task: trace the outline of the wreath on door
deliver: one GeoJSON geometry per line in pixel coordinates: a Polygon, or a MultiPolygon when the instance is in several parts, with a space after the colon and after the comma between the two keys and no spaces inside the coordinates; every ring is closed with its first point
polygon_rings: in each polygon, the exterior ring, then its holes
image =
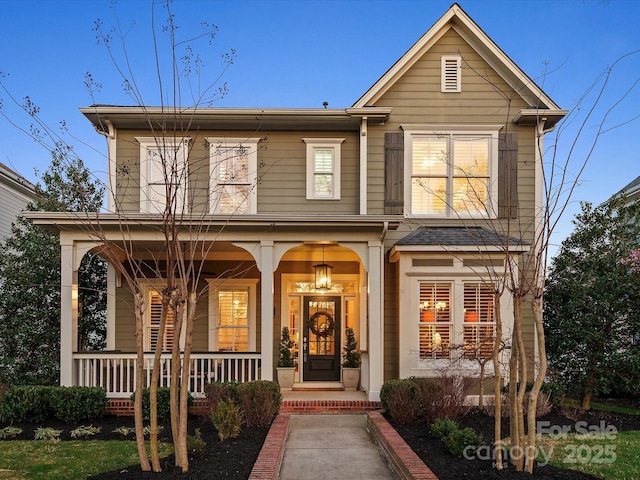
{"type": "Polygon", "coordinates": [[[334,319],[329,312],[323,311],[318,311],[311,316],[309,320],[309,327],[312,333],[319,337],[325,338],[333,335],[335,327],[334,319]],[[321,319],[322,316],[325,319],[321,319]]]}

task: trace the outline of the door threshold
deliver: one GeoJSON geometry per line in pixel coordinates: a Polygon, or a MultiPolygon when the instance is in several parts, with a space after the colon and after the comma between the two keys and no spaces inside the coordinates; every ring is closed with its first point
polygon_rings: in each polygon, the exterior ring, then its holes
{"type": "Polygon", "coordinates": [[[302,382],[300,383],[295,383],[293,386],[292,391],[344,391],[344,385],[340,382],[302,382]]]}

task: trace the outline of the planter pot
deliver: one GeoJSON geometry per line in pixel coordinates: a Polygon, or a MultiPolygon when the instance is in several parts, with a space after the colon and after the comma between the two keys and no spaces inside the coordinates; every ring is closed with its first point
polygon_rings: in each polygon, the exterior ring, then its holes
{"type": "Polygon", "coordinates": [[[360,375],[360,368],[352,368],[342,367],[342,382],[345,390],[357,390],[359,385],[360,375]]]}
{"type": "Polygon", "coordinates": [[[277,377],[278,383],[282,391],[283,390],[291,390],[293,386],[294,381],[295,367],[277,367],[277,377]]]}

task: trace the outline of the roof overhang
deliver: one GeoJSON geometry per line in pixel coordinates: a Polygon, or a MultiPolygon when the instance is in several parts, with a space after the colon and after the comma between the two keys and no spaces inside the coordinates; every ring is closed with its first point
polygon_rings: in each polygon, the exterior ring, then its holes
{"type": "Polygon", "coordinates": [[[80,108],[81,112],[88,118],[99,132],[108,134],[110,126],[120,129],[149,129],[150,127],[177,130],[192,129],[195,125],[199,129],[248,129],[257,131],[264,130],[303,130],[307,129],[329,131],[329,130],[358,131],[363,117],[373,124],[385,122],[393,109],[386,107],[374,107],[335,109],[324,108],[320,109],[205,108],[153,107],[94,105],[80,108]]]}
{"type": "Polygon", "coordinates": [[[519,125],[533,125],[544,124],[544,130],[549,130],[554,128],[557,123],[569,113],[569,110],[553,109],[547,109],[532,108],[528,109],[523,109],[518,112],[512,121],[519,125]]]}
{"type": "MultiPolygon", "coordinates": [[[[341,230],[369,232],[376,231],[396,230],[404,218],[399,215],[261,215],[240,215],[230,216],[212,215],[185,217],[180,221],[180,230],[185,231],[196,229],[203,232],[229,230],[279,230],[297,229],[333,231],[341,230]]],[[[152,229],[157,230],[163,225],[162,215],[135,213],[126,214],[54,212],[30,211],[24,215],[35,224],[54,232],[69,231],[95,232],[122,231],[127,233],[148,231],[152,229]]]]}

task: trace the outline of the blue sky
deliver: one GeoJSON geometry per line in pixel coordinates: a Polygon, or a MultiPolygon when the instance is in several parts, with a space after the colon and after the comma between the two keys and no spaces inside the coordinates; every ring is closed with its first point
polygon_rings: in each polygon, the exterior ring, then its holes
{"type": "MultiPolygon", "coordinates": [[[[175,0],[172,6],[181,35],[202,31],[202,20],[214,24],[220,29],[211,46],[206,42],[194,43],[194,50],[203,55],[206,82],[216,79],[224,67],[221,55],[233,48],[236,52],[235,62],[222,76],[230,91],[215,107],[321,107],[324,100],[333,108],[350,106],[451,6],[451,0],[345,1],[275,1],[175,0]]],[[[150,39],[150,0],[119,1],[113,9],[108,0],[0,0],[0,68],[6,88],[19,100],[28,95],[41,109],[41,116],[52,127],[64,120],[75,139],[67,137],[90,168],[103,178],[106,144],[77,110],[92,103],[131,104],[103,46],[95,42],[94,21],[100,18],[107,27],[115,24],[114,10],[126,34],[126,44],[136,77],[143,87],[148,104],[157,104],[150,39]],[[104,87],[93,100],[83,84],[87,71],[104,87]]],[[[640,2],[633,0],[462,0],[458,3],[479,25],[529,76],[536,80],[561,108],[573,109],[580,97],[617,58],[640,48],[640,2]]],[[[605,125],[615,127],[602,137],[573,197],[574,203],[558,230],[559,240],[571,231],[570,220],[580,200],[600,203],[640,174],[640,101],[640,87],[635,88],[611,113],[605,125]]],[[[0,160],[34,182],[34,169],[45,170],[51,160],[47,151],[0,117],[0,160]]],[[[640,77],[640,53],[619,62],[602,105],[609,107],[640,77]]],[[[11,105],[7,92],[1,91],[2,110],[11,120],[27,130],[30,122],[11,105]]],[[[576,166],[568,175],[575,175],[580,158],[588,153],[589,141],[576,146],[576,166]]],[[[575,123],[565,133],[563,152],[567,151],[575,123]]],[[[597,123],[594,118],[584,130],[591,139],[597,123]]]]}

